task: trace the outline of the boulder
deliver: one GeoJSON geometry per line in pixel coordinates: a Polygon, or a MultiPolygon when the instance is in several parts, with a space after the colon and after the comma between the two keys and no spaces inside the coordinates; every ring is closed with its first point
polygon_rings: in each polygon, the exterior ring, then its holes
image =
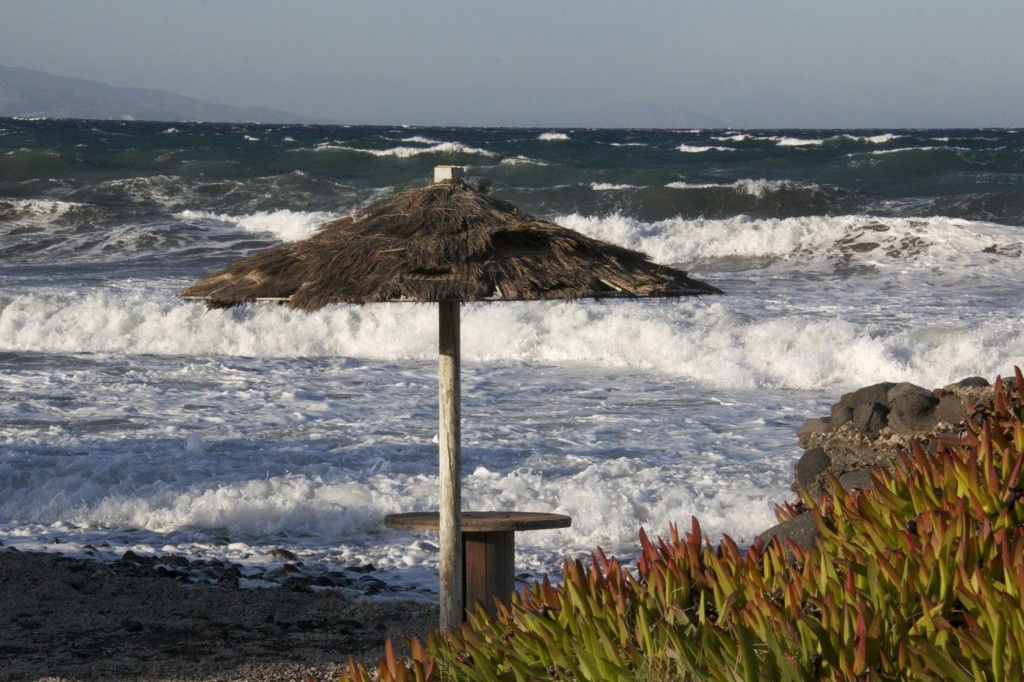
{"type": "Polygon", "coordinates": [[[831,463],[830,459],[826,454],[823,448],[817,447],[806,451],[798,461],[795,466],[795,478],[797,487],[806,489],[812,486],[820,475],[828,469],[831,463]]]}
{"type": "Polygon", "coordinates": [[[918,395],[934,397],[932,391],[908,382],[901,382],[893,386],[887,393],[887,401],[891,406],[894,401],[904,395],[918,395]]]}
{"type": "Polygon", "coordinates": [[[990,382],[983,377],[977,376],[971,376],[943,387],[947,391],[953,391],[958,388],[982,388],[990,386],[990,382]]]}
{"type": "Polygon", "coordinates": [[[298,558],[292,551],[282,548],[274,548],[266,553],[269,557],[283,561],[293,562],[298,560],[298,558]]]}
{"type": "Polygon", "coordinates": [[[887,419],[890,411],[888,406],[882,403],[876,402],[865,402],[858,405],[853,409],[852,422],[853,427],[862,433],[871,436],[877,435],[887,424],[887,419]]]}
{"type": "Polygon", "coordinates": [[[848,472],[840,476],[838,480],[844,490],[863,489],[869,489],[873,487],[869,469],[860,469],[848,472]]]}
{"type": "Polygon", "coordinates": [[[797,432],[797,436],[801,446],[805,447],[809,437],[814,434],[827,432],[831,429],[830,418],[812,418],[805,421],[797,432]]]}
{"type": "Polygon", "coordinates": [[[896,389],[890,392],[890,412],[888,416],[888,423],[898,434],[910,436],[924,435],[934,428],[938,421],[938,417],[935,409],[939,401],[929,392],[909,384],[909,388],[901,392],[893,393],[896,389]]]}
{"type": "Polygon", "coordinates": [[[859,405],[866,403],[873,403],[888,404],[888,392],[897,385],[892,382],[882,382],[870,386],[864,387],[841,396],[839,403],[855,408],[859,405]]]}
{"type": "Polygon", "coordinates": [[[966,406],[961,398],[955,394],[949,393],[940,398],[936,409],[936,413],[939,420],[948,424],[956,424],[965,419],[967,415],[966,406]]]}
{"type": "Polygon", "coordinates": [[[831,416],[829,420],[831,427],[835,428],[849,421],[853,418],[853,408],[840,402],[835,404],[831,408],[831,416]]]}
{"type": "Polygon", "coordinates": [[[810,512],[805,512],[793,518],[770,528],[759,535],[758,539],[767,545],[772,539],[777,538],[785,545],[787,539],[792,541],[798,546],[804,549],[808,549],[813,546],[820,534],[810,512]]]}

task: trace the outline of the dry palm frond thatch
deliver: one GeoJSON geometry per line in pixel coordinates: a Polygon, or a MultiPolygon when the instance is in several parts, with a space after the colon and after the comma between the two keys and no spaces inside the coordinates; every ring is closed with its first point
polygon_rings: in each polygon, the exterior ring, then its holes
{"type": "Polygon", "coordinates": [[[313,310],[338,302],[364,303],[390,301],[474,301],[572,299],[591,297],[633,297],[684,296],[721,293],[717,288],[688,277],[684,271],[652,263],[646,255],[591,238],[523,212],[510,203],[495,198],[459,179],[408,190],[390,202],[366,208],[351,216],[328,222],[310,238],[265,250],[237,262],[179,293],[184,298],[204,300],[210,307],[228,307],[258,300],[278,300],[296,309],[313,310]]]}

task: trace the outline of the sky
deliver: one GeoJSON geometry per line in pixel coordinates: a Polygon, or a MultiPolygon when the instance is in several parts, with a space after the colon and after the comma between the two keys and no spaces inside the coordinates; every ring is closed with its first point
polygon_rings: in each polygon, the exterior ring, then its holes
{"type": "Polygon", "coordinates": [[[266,106],[344,123],[383,124],[561,126],[904,127],[1019,126],[1024,124],[1024,3],[1017,0],[706,0],[472,1],[210,0],[0,0],[0,63],[119,85],[154,88],[226,104],[266,106]]]}

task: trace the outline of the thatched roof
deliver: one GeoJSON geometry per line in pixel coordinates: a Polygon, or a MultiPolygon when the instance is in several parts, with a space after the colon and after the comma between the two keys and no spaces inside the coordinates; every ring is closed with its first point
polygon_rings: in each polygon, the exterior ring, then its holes
{"type": "Polygon", "coordinates": [[[211,307],[227,307],[260,300],[283,301],[293,308],[310,311],[337,302],[432,301],[446,300],[475,301],[567,299],[591,297],[663,297],[723,293],[717,288],[688,277],[684,271],[652,263],[644,254],[586,237],[574,231],[529,215],[461,180],[440,182],[403,192],[390,202],[366,208],[351,216],[328,222],[309,238],[268,249],[234,263],[179,293],[182,298],[203,300],[211,307]]]}

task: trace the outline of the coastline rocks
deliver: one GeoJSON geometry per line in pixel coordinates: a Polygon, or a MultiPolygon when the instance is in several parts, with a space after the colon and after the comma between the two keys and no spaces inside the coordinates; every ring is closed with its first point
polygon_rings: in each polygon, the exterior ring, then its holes
{"type": "MultiPolygon", "coordinates": [[[[793,518],[771,527],[759,535],[757,539],[766,544],[777,537],[785,544],[786,540],[791,540],[799,547],[803,549],[809,549],[814,543],[820,534],[809,511],[805,511],[793,518]]],[[[859,469],[845,473],[838,478],[839,482],[844,490],[865,489],[872,487],[872,483],[869,469],[859,469]]]]}
{"type": "Polygon", "coordinates": [[[152,577],[169,578],[185,584],[210,584],[233,588],[273,587],[290,592],[315,592],[314,588],[332,590],[345,589],[352,595],[372,596],[385,592],[394,592],[400,590],[369,574],[376,570],[373,565],[351,566],[343,570],[337,570],[320,564],[304,565],[293,552],[279,548],[266,553],[279,560],[288,557],[295,559],[271,568],[260,566],[247,566],[218,559],[192,560],[180,555],[142,555],[128,549],[119,559],[110,562],[82,560],[84,565],[106,566],[113,574],[128,577],[152,577]]]}
{"type": "Polygon", "coordinates": [[[823,494],[826,490],[827,474],[840,478],[849,473],[864,470],[853,487],[863,487],[869,481],[866,472],[872,466],[888,466],[913,440],[945,435],[957,435],[962,431],[969,404],[980,402],[991,396],[992,388],[986,379],[975,375],[933,391],[907,382],[881,382],[844,394],[830,408],[830,416],[808,419],[798,431],[796,436],[805,452],[795,466],[794,492],[804,490],[814,496],[823,494]]]}
{"type": "Polygon", "coordinates": [[[778,538],[785,545],[787,540],[792,540],[799,548],[808,549],[813,545],[819,534],[810,512],[804,512],[795,517],[770,528],[759,535],[757,539],[767,544],[773,539],[778,538]]]}

